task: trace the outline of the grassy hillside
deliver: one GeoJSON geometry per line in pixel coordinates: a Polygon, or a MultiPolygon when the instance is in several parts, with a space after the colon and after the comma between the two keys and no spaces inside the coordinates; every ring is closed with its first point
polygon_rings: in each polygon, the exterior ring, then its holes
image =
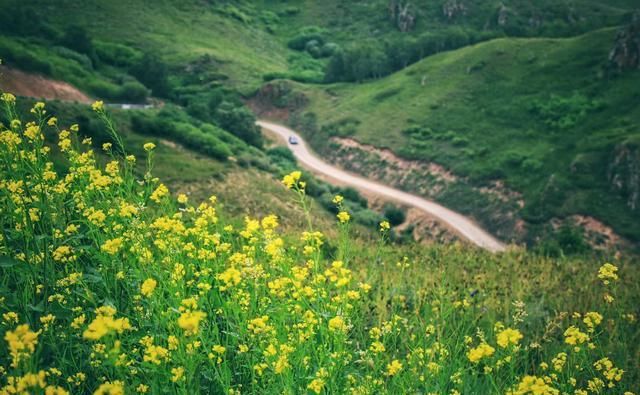
{"type": "Polygon", "coordinates": [[[337,84],[326,87],[295,87],[309,98],[306,129],[316,149],[329,155],[335,147],[328,144],[328,136],[352,137],[363,143],[390,148],[402,157],[440,163],[476,185],[483,185],[492,180],[505,180],[508,187],[523,194],[526,204],[519,214],[531,224],[543,223],[551,218],[579,214],[592,215],[608,224],[621,234],[635,241],[640,239],[637,208],[633,210],[627,196],[613,188],[610,178],[619,150],[636,150],[640,132],[636,127],[640,121],[639,71],[633,71],[620,75],[608,74],[604,68],[616,29],[606,29],[572,38],[504,38],[433,56],[387,78],[363,84],[337,84]]]}
{"type": "MultiPolygon", "coordinates": [[[[399,16],[405,1],[223,1],[160,1],[152,7],[140,1],[93,4],[76,0],[54,1],[30,1],[0,0],[3,9],[16,11],[1,18],[0,56],[11,66],[68,81],[94,97],[117,102],[144,102],[157,95],[170,104],[164,114],[140,114],[132,119],[133,130],[179,142],[225,162],[243,141],[259,148],[263,142],[243,101],[266,80],[283,78],[312,83],[296,88],[306,96],[298,104],[310,101],[303,126],[319,132],[312,138],[317,149],[331,155],[338,147],[326,145],[326,135],[353,136],[360,142],[391,149],[402,158],[438,162],[464,179],[430,196],[473,216],[505,240],[536,241],[554,232],[548,227],[550,220],[578,215],[594,217],[635,243],[639,238],[637,187],[634,182],[638,148],[637,124],[637,71],[614,76],[603,69],[617,27],[630,19],[635,2],[622,0],[604,3],[587,0],[551,2],[449,0],[440,2],[414,1],[408,9],[410,24],[399,16]],[[519,200],[478,194],[478,190],[502,181],[525,200],[522,209],[519,200]],[[369,82],[362,84],[319,84],[339,80],[369,82]],[[529,232],[523,233],[523,219],[529,232]]],[[[417,173],[403,180],[416,192],[435,190],[428,176],[417,173]]],[[[326,188],[318,193],[326,206],[331,192],[326,188]]],[[[251,162],[253,154],[247,150],[240,160],[251,162]]],[[[362,220],[373,222],[373,215],[366,210],[362,220]]]]}
{"type": "Polygon", "coordinates": [[[71,25],[85,28],[94,40],[131,47],[139,51],[150,52],[161,57],[178,70],[208,54],[210,58],[210,69],[231,79],[232,84],[240,89],[255,88],[265,72],[287,70],[286,53],[287,49],[275,42],[265,30],[265,20],[261,14],[247,16],[237,9],[193,0],[185,1],[162,0],[154,2],[152,7],[141,1],[113,1],[96,4],[77,0],[51,1],[28,1],[2,0],[0,7],[8,11],[28,10],[60,34],[71,25]]]}
{"type": "MultiPolygon", "coordinates": [[[[434,391],[456,394],[596,393],[638,391],[638,266],[618,259],[610,263],[569,259],[552,260],[516,250],[497,256],[457,246],[432,248],[387,246],[384,227],[377,244],[354,242],[348,218],[335,222],[336,237],[324,236],[308,209],[304,181],[296,171],[284,177],[281,189],[302,206],[301,216],[309,220],[304,233],[282,233],[276,215],[228,222],[216,198],[201,200],[178,195],[153,176],[152,165],[162,158],[148,145],[137,161],[146,162],[151,175],[137,177],[129,160],[113,150],[107,167],[95,161],[93,153],[62,122],[52,127],[40,104],[20,124],[13,107],[13,97],[2,97],[11,128],[0,131],[0,330],[4,340],[0,344],[0,391],[10,394],[23,392],[116,394],[127,393],[197,394],[202,393],[329,393],[390,394],[434,391]],[[44,136],[54,136],[70,171],[55,171],[44,145],[44,136]]],[[[102,108],[96,105],[97,116],[111,125],[102,108]]]]}

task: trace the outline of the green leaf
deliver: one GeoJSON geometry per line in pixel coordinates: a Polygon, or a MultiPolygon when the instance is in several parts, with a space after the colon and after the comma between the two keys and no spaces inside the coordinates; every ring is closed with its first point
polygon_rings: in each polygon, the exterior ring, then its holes
{"type": "Polygon", "coordinates": [[[44,301],[42,301],[37,304],[38,305],[33,305],[31,304],[27,305],[27,309],[31,311],[40,312],[44,312],[44,301]]]}
{"type": "Polygon", "coordinates": [[[10,268],[16,266],[21,263],[19,261],[11,257],[3,255],[4,256],[0,256],[0,268],[10,268]]]}

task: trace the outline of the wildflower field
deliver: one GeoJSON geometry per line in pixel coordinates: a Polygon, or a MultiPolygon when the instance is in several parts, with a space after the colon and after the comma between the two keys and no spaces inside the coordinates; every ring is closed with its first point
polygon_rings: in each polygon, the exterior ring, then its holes
{"type": "Polygon", "coordinates": [[[92,105],[114,141],[101,147],[103,154],[94,153],[88,140],[80,141],[77,125],[60,125],[42,103],[35,104],[28,119],[17,119],[14,96],[3,93],[4,119],[0,134],[0,394],[122,394],[126,393],[301,394],[342,393],[365,394],[632,394],[638,392],[640,355],[637,315],[640,302],[637,263],[623,260],[549,259],[516,249],[496,256],[462,246],[393,245],[387,241],[388,223],[380,223],[378,243],[364,242],[350,237],[350,216],[337,195],[337,237],[329,239],[314,224],[300,171],[284,176],[283,185],[307,213],[308,230],[298,235],[281,230],[277,216],[225,220],[216,209],[216,197],[193,203],[185,194],[173,194],[153,173],[154,144],[145,144],[146,158],[129,156],[101,102],[92,105]],[[69,164],[68,172],[56,171],[49,158],[53,150],[62,152],[69,164]],[[146,161],[146,173],[135,172],[135,161],[146,161]],[[57,145],[45,145],[45,135],[57,136],[57,145]]]}

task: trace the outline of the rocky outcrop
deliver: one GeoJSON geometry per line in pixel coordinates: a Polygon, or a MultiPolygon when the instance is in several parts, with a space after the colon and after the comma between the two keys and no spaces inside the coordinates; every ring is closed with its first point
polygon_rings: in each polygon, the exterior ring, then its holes
{"type": "Polygon", "coordinates": [[[619,71],[634,69],[640,69],[640,13],[636,12],[630,25],[617,33],[615,40],[614,45],[609,54],[609,61],[611,66],[619,71]]]}
{"type": "Polygon", "coordinates": [[[632,143],[628,142],[616,146],[611,164],[608,170],[608,179],[612,189],[626,200],[627,206],[632,210],[637,212],[640,207],[640,142],[632,143]]]}
{"type": "Polygon", "coordinates": [[[416,14],[414,10],[414,6],[410,2],[401,0],[390,0],[388,5],[389,15],[391,20],[397,27],[401,32],[406,32],[410,31],[414,27],[416,19],[416,14]]]}
{"type": "Polygon", "coordinates": [[[264,85],[247,104],[256,114],[273,119],[288,120],[290,114],[295,112],[306,106],[309,100],[303,93],[294,89],[290,82],[286,81],[274,81],[264,85]]]}
{"type": "Polygon", "coordinates": [[[502,2],[498,11],[497,22],[498,26],[506,26],[507,24],[509,19],[510,11],[502,2]]]}
{"type": "Polygon", "coordinates": [[[442,7],[443,15],[450,21],[455,19],[461,16],[466,16],[467,12],[467,8],[463,1],[459,0],[447,0],[442,7]]]}

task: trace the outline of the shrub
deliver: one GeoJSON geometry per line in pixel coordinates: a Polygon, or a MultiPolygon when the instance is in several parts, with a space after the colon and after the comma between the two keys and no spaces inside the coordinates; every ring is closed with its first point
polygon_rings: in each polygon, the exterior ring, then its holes
{"type": "Polygon", "coordinates": [[[316,45],[320,46],[325,43],[324,36],[324,30],[318,27],[311,26],[305,28],[294,37],[289,40],[287,44],[289,48],[300,51],[304,50],[309,42],[315,41],[316,45]]]}
{"type": "Polygon", "coordinates": [[[382,216],[378,213],[369,209],[364,209],[353,212],[353,217],[355,221],[362,225],[371,228],[375,228],[383,220],[382,216]]]}
{"type": "Polygon", "coordinates": [[[402,224],[406,219],[406,214],[404,210],[392,204],[388,203],[384,206],[383,216],[388,220],[391,225],[396,226],[402,224]]]}
{"type": "Polygon", "coordinates": [[[160,97],[168,97],[171,92],[171,87],[169,83],[168,76],[169,75],[168,66],[158,57],[147,52],[130,70],[131,74],[135,76],[139,81],[152,90],[153,95],[160,97]]]}
{"type": "Polygon", "coordinates": [[[70,25],[66,27],[63,35],[60,40],[60,44],[75,51],[86,55],[93,60],[96,56],[91,37],[90,37],[88,33],[83,27],[76,25],[70,25]]]}
{"type": "Polygon", "coordinates": [[[126,81],[120,89],[119,99],[125,102],[132,103],[145,103],[150,93],[150,91],[143,85],[137,81],[126,81]]]}
{"type": "Polygon", "coordinates": [[[214,134],[217,129],[212,124],[205,128],[199,128],[189,123],[179,121],[175,122],[170,120],[172,118],[165,116],[152,117],[139,113],[132,116],[132,128],[138,132],[153,135],[169,137],[194,150],[211,156],[214,158],[225,161],[233,154],[229,147],[214,134]]]}
{"type": "Polygon", "coordinates": [[[48,62],[42,59],[24,47],[13,43],[0,41],[0,58],[7,64],[14,66],[23,70],[28,71],[45,74],[46,75],[51,75],[53,70],[52,65],[48,62]]]}
{"type": "Polygon", "coordinates": [[[85,54],[82,54],[66,47],[58,46],[52,47],[52,52],[59,56],[76,62],[83,67],[89,70],[93,68],[93,64],[91,59],[85,54]]]}
{"type": "Polygon", "coordinates": [[[97,97],[108,100],[113,101],[119,101],[121,94],[121,88],[117,85],[107,81],[100,79],[95,79],[88,83],[88,91],[97,97]]]}
{"type": "Polygon", "coordinates": [[[548,127],[563,130],[572,128],[576,125],[590,112],[598,110],[603,107],[603,103],[597,100],[591,100],[578,92],[571,96],[564,97],[552,94],[549,99],[534,101],[531,106],[531,111],[539,116],[548,127]]]}
{"type": "Polygon", "coordinates": [[[263,143],[263,138],[260,130],[255,124],[255,115],[247,108],[243,106],[238,106],[224,100],[216,110],[214,116],[218,124],[224,129],[235,135],[249,144],[257,147],[261,147],[263,143]]]}
{"type": "Polygon", "coordinates": [[[141,52],[131,47],[122,44],[98,41],[94,41],[94,45],[97,57],[100,61],[113,66],[120,67],[129,68],[140,62],[143,56],[141,52]]]}

